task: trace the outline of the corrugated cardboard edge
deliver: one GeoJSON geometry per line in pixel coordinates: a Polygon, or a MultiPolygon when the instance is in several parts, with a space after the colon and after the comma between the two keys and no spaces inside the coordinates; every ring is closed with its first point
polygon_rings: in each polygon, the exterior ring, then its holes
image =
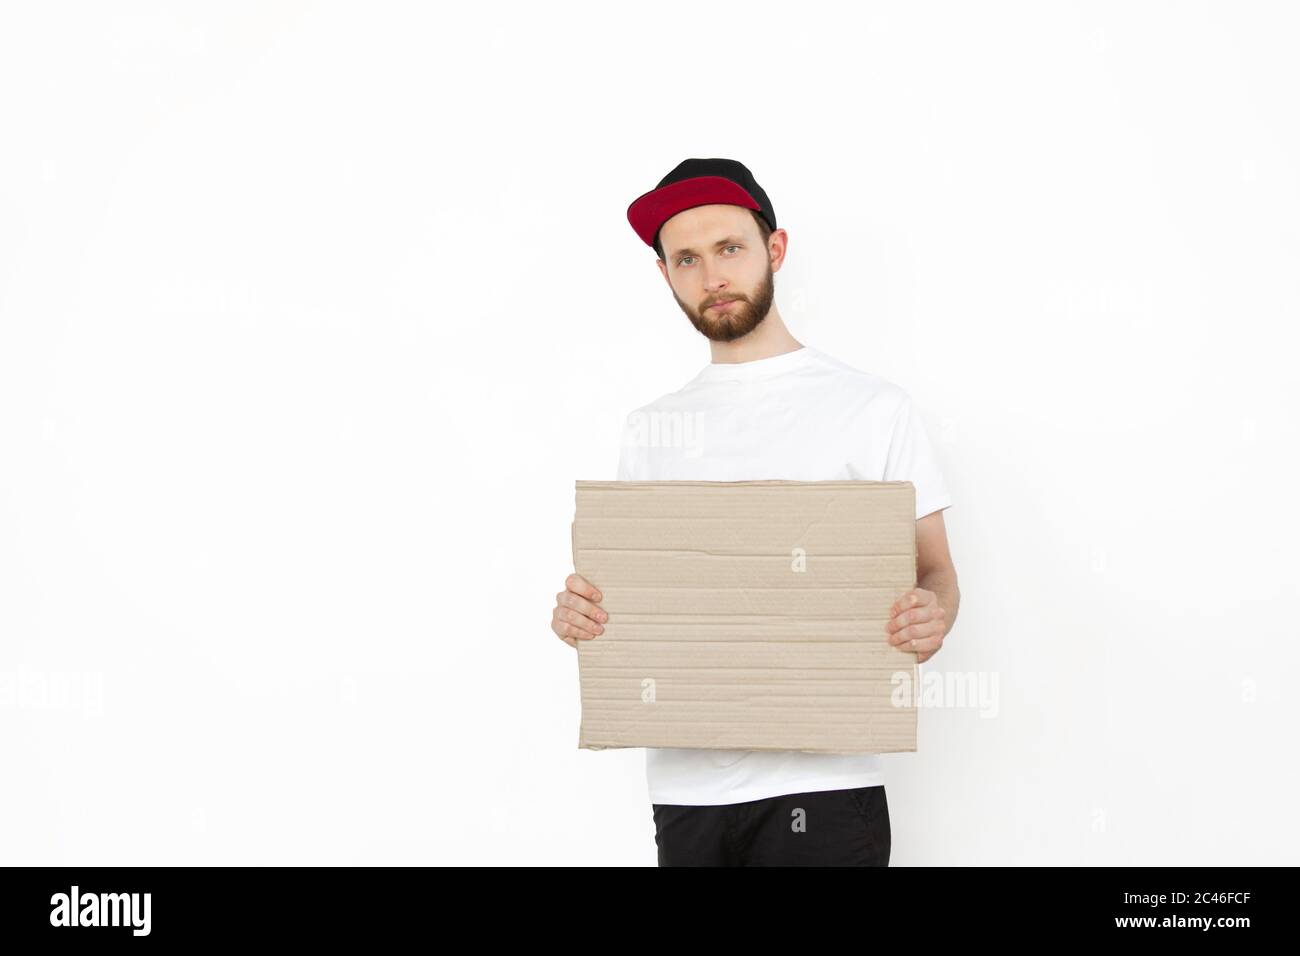
{"type": "MultiPolygon", "coordinates": [[[[826,485],[859,484],[870,479],[830,479],[819,481],[779,479],[728,481],[698,480],[670,480],[618,481],[577,479],[574,490],[574,519],[571,523],[571,560],[576,574],[577,562],[577,546],[576,531],[578,491],[583,488],[605,487],[616,484],[733,485],[753,485],[820,484],[826,485]]],[[[916,744],[911,750],[885,751],[892,753],[913,753],[919,751],[919,663],[912,653],[910,681],[914,727],[913,738],[916,744]]],[[[910,524],[912,543],[912,589],[918,587],[919,554],[915,520],[910,524]]],[[[578,748],[596,751],[612,748],[589,743],[585,735],[580,713],[578,748]]],[[[908,485],[913,496],[913,513],[915,517],[915,485],[909,481],[872,481],[873,484],[908,485]]],[[[862,755],[865,751],[801,750],[800,753],[826,753],[844,755],[862,755]]],[[[578,639],[577,644],[580,696],[582,700],[581,666],[580,661],[585,641],[578,639]]],[[[611,749],[627,749],[619,746],[611,749]]]]}
{"type": "MultiPolygon", "coordinates": [[[[578,486],[584,482],[580,480],[575,483],[574,519],[571,525],[571,557],[573,566],[576,571],[578,561],[576,532],[577,510],[577,496],[578,486]]],[[[586,741],[581,714],[580,712],[578,749],[605,749],[598,747],[591,747],[586,741]]],[[[581,677],[583,670],[579,661],[578,671],[580,691],[579,699],[583,700],[581,677]]],[[[581,657],[584,641],[577,639],[577,655],[581,657]]]]}

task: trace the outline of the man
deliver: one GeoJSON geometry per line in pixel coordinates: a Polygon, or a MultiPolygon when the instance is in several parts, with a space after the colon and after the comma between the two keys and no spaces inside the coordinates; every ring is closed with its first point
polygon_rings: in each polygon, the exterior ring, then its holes
{"type": "MultiPolygon", "coordinates": [[[[628,416],[691,416],[702,434],[691,448],[647,447],[624,436],[618,480],[908,480],[916,489],[918,586],[899,597],[886,628],[889,641],[925,662],[938,652],[957,615],[959,592],[941,511],[952,503],[916,409],[901,387],[856,369],[793,339],[774,304],[774,274],[783,264],[788,240],[765,193],[742,163],[724,159],[687,159],[628,207],[628,220],[640,238],[656,251],[659,268],[681,310],[710,342],[711,362],[692,381],[628,416]]],[[[892,842],[880,755],[646,748],[646,766],[660,865],[887,865],[892,842]]],[[[598,586],[573,573],[557,597],[551,629],[568,644],[599,638],[607,618],[598,586]]]]}

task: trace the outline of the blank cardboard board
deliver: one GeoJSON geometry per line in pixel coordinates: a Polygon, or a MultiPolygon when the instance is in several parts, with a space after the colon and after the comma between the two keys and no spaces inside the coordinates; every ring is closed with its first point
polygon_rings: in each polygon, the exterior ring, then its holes
{"type": "Polygon", "coordinates": [[[849,481],[578,481],[572,540],[574,569],[601,591],[608,618],[603,635],[577,643],[581,701],[580,748],[656,747],[875,753],[916,751],[916,655],[888,645],[884,629],[893,601],[916,584],[915,490],[910,482],[849,481]]]}

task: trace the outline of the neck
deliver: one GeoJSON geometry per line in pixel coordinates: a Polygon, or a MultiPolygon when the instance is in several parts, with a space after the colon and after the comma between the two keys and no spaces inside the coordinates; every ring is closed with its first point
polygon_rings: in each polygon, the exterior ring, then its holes
{"type": "Polygon", "coordinates": [[[790,334],[774,304],[767,316],[753,331],[738,339],[728,342],[710,341],[711,361],[717,364],[728,364],[754,361],[794,351],[804,346],[790,334]]]}

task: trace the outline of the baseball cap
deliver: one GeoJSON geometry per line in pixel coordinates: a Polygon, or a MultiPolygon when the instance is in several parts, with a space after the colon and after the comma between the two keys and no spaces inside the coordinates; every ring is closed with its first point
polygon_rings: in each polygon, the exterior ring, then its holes
{"type": "Polygon", "coordinates": [[[774,231],[777,227],[774,210],[766,194],[747,167],[735,160],[718,158],[693,158],[685,160],[660,180],[656,188],[641,195],[628,206],[627,217],[636,234],[649,246],[653,247],[661,227],[669,218],[686,209],[707,204],[734,204],[757,211],[774,231]]]}

